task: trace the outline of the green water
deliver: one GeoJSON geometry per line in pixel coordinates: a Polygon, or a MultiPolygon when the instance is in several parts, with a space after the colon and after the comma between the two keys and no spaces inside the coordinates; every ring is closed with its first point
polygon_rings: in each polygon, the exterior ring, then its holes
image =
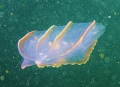
{"type": "Polygon", "coordinates": [[[0,87],[120,87],[120,38],[120,0],[0,0],[0,87]],[[106,27],[106,30],[104,34],[99,38],[97,43],[90,57],[89,61],[85,64],[79,66],[77,65],[65,65],[58,68],[48,67],[43,68],[39,68],[35,65],[27,68],[23,70],[21,68],[21,64],[23,60],[23,59],[19,53],[17,48],[17,44],[18,40],[24,36],[27,33],[34,30],[46,30],[52,25],[58,25],[58,26],[67,24],[70,20],[76,23],[91,22],[93,21],[94,20],[101,23],[106,27]]]}

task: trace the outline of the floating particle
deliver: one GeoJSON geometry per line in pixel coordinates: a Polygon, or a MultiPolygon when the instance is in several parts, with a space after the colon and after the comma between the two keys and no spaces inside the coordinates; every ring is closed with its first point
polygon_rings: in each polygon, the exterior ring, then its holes
{"type": "Polygon", "coordinates": [[[7,51],[7,49],[4,49],[5,54],[7,51]]]}
{"type": "Polygon", "coordinates": [[[116,15],[116,12],[114,12],[114,15],[116,15]]]}
{"type": "Polygon", "coordinates": [[[110,61],[110,58],[108,57],[106,57],[104,61],[107,63],[111,62],[110,61]]]}
{"type": "Polygon", "coordinates": [[[108,18],[111,18],[111,15],[109,15],[108,18]]]}
{"type": "Polygon", "coordinates": [[[13,15],[13,13],[9,14],[12,15],[13,15]]]}
{"type": "Polygon", "coordinates": [[[0,78],[2,81],[6,78],[4,76],[1,76],[0,78]]]}
{"type": "Polygon", "coordinates": [[[104,54],[100,54],[100,57],[103,58],[104,58],[104,54]]]}
{"type": "Polygon", "coordinates": [[[9,71],[7,70],[4,72],[9,73],[9,71]]]}

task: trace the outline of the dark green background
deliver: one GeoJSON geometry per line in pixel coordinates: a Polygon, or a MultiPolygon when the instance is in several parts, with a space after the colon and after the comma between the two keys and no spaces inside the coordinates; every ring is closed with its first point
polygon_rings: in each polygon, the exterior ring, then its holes
{"type": "Polygon", "coordinates": [[[0,0],[0,56],[0,77],[4,75],[4,80],[0,80],[0,87],[120,87],[120,38],[120,0],[0,0]],[[106,29],[105,33],[100,37],[90,57],[90,60],[85,64],[78,66],[80,65],[67,65],[56,68],[51,67],[39,68],[35,65],[27,68],[23,70],[21,68],[21,64],[23,60],[23,59],[19,53],[17,48],[17,44],[18,40],[24,36],[27,33],[34,30],[46,30],[52,25],[58,25],[58,26],[67,24],[70,20],[76,23],[91,22],[93,22],[91,21],[95,20],[105,25],[106,29]],[[104,58],[100,58],[100,54],[105,54],[104,58]],[[7,70],[10,72],[6,73],[6,71],[7,70]]]}

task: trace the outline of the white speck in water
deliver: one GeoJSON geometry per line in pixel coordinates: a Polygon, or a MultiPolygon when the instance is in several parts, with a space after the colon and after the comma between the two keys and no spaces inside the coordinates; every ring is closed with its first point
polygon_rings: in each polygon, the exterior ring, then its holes
{"type": "Polygon", "coordinates": [[[111,15],[109,15],[108,18],[111,18],[111,15]]]}

